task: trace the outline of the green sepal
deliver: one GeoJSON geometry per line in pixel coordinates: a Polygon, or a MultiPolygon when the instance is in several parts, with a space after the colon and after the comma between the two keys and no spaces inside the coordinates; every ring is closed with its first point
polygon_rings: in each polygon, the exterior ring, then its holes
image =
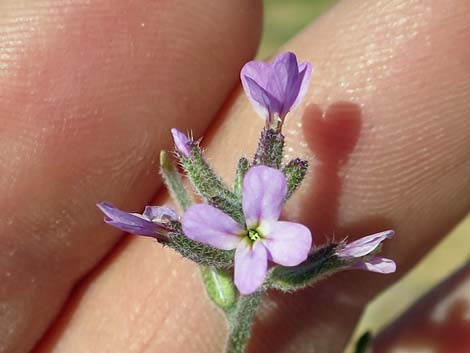
{"type": "Polygon", "coordinates": [[[288,267],[278,266],[271,270],[264,285],[265,287],[278,289],[286,292],[290,292],[304,288],[324,278],[349,266],[349,262],[336,256],[335,253],[340,244],[331,244],[324,247],[318,248],[308,257],[306,261],[295,267],[288,267]]]}
{"type": "Polygon", "coordinates": [[[241,223],[244,221],[240,199],[229,189],[215,173],[205,160],[203,156],[202,151],[197,142],[191,142],[191,155],[189,158],[184,156],[179,156],[181,164],[193,186],[196,192],[208,202],[241,223]]]}
{"type": "Polygon", "coordinates": [[[294,191],[299,187],[305,176],[308,170],[308,162],[299,158],[295,158],[288,163],[283,169],[283,172],[286,178],[288,189],[287,196],[286,194],[286,199],[290,198],[294,191]]]}
{"type": "Polygon", "coordinates": [[[207,266],[200,266],[200,270],[205,284],[207,294],[215,304],[226,312],[228,312],[232,310],[236,303],[238,295],[233,282],[231,273],[227,271],[207,266]]]}
{"type": "Polygon", "coordinates": [[[160,153],[160,174],[162,175],[164,183],[172,198],[184,212],[192,203],[192,201],[183,183],[181,176],[176,167],[169,157],[167,152],[162,150],[160,153]]]}
{"type": "Polygon", "coordinates": [[[284,137],[281,132],[276,130],[272,128],[264,128],[262,132],[254,158],[253,163],[255,165],[264,165],[278,169],[280,169],[282,161],[283,155],[284,141],[284,137]]]}
{"type": "Polygon", "coordinates": [[[247,158],[243,157],[239,160],[235,176],[234,185],[234,192],[239,198],[242,195],[243,181],[245,175],[249,169],[250,167],[250,163],[247,158]]]}

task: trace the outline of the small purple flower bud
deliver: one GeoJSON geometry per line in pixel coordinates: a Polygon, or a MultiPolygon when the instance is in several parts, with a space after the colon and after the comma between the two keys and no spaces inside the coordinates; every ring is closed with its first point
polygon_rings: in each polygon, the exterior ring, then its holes
{"type": "Polygon", "coordinates": [[[111,204],[105,202],[97,203],[97,206],[105,215],[104,221],[109,224],[123,231],[138,235],[153,237],[160,241],[167,241],[166,235],[167,236],[169,229],[168,225],[170,221],[177,220],[178,217],[175,211],[169,207],[151,206],[146,206],[143,214],[133,213],[129,213],[118,209],[111,204]]]}
{"type": "Polygon", "coordinates": [[[385,274],[392,273],[396,271],[396,265],[393,260],[377,256],[370,256],[362,258],[374,252],[384,240],[392,238],[395,234],[393,230],[388,230],[364,237],[345,245],[343,248],[337,250],[336,253],[337,257],[348,259],[363,258],[352,263],[350,269],[358,269],[385,274]]]}
{"type": "Polygon", "coordinates": [[[267,127],[279,130],[287,113],[299,105],[306,93],[310,81],[312,69],[311,64],[306,62],[298,63],[295,54],[289,52],[278,55],[271,64],[259,61],[251,61],[244,65],[241,71],[241,79],[244,90],[254,108],[261,117],[265,118],[267,127]]]}
{"type": "Polygon", "coordinates": [[[172,128],[171,131],[176,149],[180,154],[187,158],[191,158],[191,151],[190,140],[187,135],[183,133],[175,128],[172,128]]]}
{"type": "Polygon", "coordinates": [[[338,257],[361,257],[371,253],[386,239],[391,239],[394,235],[394,230],[388,230],[381,232],[377,233],[367,236],[363,237],[348,244],[343,248],[338,250],[336,253],[338,257]]]}

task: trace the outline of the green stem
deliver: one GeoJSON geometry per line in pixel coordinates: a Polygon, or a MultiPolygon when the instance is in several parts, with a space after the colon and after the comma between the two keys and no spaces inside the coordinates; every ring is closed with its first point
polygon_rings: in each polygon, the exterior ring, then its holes
{"type": "Polygon", "coordinates": [[[262,292],[258,291],[250,295],[240,297],[235,308],[227,316],[229,327],[229,335],[225,353],[242,353],[244,352],[250,336],[253,323],[256,313],[261,301],[262,292]]]}
{"type": "Polygon", "coordinates": [[[253,165],[264,165],[278,169],[280,169],[282,161],[283,156],[284,140],[284,136],[278,131],[274,129],[270,128],[265,128],[262,132],[254,158],[253,165]]]}
{"type": "Polygon", "coordinates": [[[163,180],[172,198],[178,205],[183,211],[187,209],[193,203],[185,188],[180,174],[177,170],[175,166],[170,159],[166,151],[160,151],[160,172],[163,178],[163,180]]]}

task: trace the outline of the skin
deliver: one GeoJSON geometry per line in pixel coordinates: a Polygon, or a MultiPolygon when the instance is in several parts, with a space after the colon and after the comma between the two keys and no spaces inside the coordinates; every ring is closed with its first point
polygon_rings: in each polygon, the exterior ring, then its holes
{"type": "MultiPolygon", "coordinates": [[[[48,2],[4,2],[0,4],[0,64],[0,136],[0,193],[7,196],[0,201],[0,276],[4,276],[0,292],[0,341],[5,352],[25,352],[36,344],[35,352],[221,352],[226,332],[220,313],[207,302],[195,265],[143,238],[126,237],[118,245],[119,232],[103,224],[94,204],[105,199],[134,212],[149,203],[149,195],[156,195],[153,204],[168,203],[155,172],[157,151],[170,146],[169,127],[192,128],[195,136],[203,136],[211,164],[229,179],[240,154],[252,155],[262,123],[239,90],[227,97],[238,80],[239,69],[254,53],[260,33],[260,4],[252,1],[197,2],[172,3],[143,1],[113,3],[105,0],[93,4],[74,6],[48,2]]],[[[396,229],[397,237],[385,245],[384,254],[399,263],[398,273],[390,277],[360,272],[342,273],[296,295],[269,294],[257,320],[249,352],[310,352],[340,352],[368,301],[403,275],[468,212],[470,162],[467,157],[468,149],[470,81],[468,73],[470,22],[468,1],[453,2],[400,0],[381,4],[345,0],[283,47],[315,65],[311,86],[303,105],[289,115],[284,126],[290,157],[306,157],[314,167],[300,190],[285,207],[284,217],[311,227],[316,245],[328,238],[357,237],[388,228],[396,229]]]]}

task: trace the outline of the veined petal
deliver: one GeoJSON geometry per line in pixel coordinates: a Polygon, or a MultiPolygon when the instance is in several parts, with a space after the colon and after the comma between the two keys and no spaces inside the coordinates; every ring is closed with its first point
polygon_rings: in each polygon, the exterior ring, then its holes
{"type": "Polygon", "coordinates": [[[281,103],[269,92],[259,85],[256,81],[249,77],[245,77],[244,84],[245,90],[250,101],[257,112],[262,117],[271,120],[274,113],[279,113],[281,107],[281,103]]]}
{"type": "Polygon", "coordinates": [[[171,128],[171,133],[173,137],[174,143],[176,148],[179,153],[187,158],[189,158],[191,155],[190,141],[186,134],[180,131],[175,128],[171,128]]]}
{"type": "Polygon", "coordinates": [[[342,249],[337,251],[337,256],[342,257],[361,257],[366,255],[372,252],[386,239],[392,238],[394,234],[394,230],[388,230],[382,232],[376,233],[359,239],[348,244],[342,249]]]}
{"type": "Polygon", "coordinates": [[[239,244],[235,252],[234,267],[234,282],[241,294],[246,295],[253,293],[261,286],[266,276],[268,265],[268,259],[267,250],[261,242],[257,241],[252,244],[248,240],[244,239],[239,244]]]}
{"type": "Polygon", "coordinates": [[[379,256],[374,256],[364,261],[361,261],[353,265],[351,269],[357,269],[369,271],[384,274],[394,273],[396,270],[396,264],[393,260],[379,256]]]}
{"type": "Polygon", "coordinates": [[[281,171],[270,167],[260,165],[250,168],[244,178],[243,184],[242,205],[247,227],[251,228],[255,227],[263,221],[277,221],[280,215],[287,191],[287,185],[285,177],[281,171]]]}
{"type": "Polygon", "coordinates": [[[263,233],[264,237],[262,241],[268,250],[268,255],[270,260],[278,264],[285,266],[295,266],[306,260],[311,249],[312,243],[312,236],[310,230],[302,224],[290,222],[281,221],[277,222],[272,222],[267,230],[268,234],[263,233]]]}
{"type": "Polygon", "coordinates": [[[196,204],[187,209],[182,218],[182,227],[186,236],[192,240],[207,244],[223,250],[231,250],[236,248],[240,241],[243,230],[239,224],[229,216],[216,208],[207,204],[196,204]]]}
{"type": "Polygon", "coordinates": [[[177,220],[178,216],[176,212],[170,207],[162,206],[146,206],[144,212],[143,211],[143,216],[152,221],[162,223],[172,220],[177,220]]]}
{"type": "Polygon", "coordinates": [[[151,236],[157,238],[159,230],[164,231],[163,227],[147,219],[141,215],[132,214],[118,209],[111,204],[103,202],[96,205],[106,216],[104,219],[105,222],[123,231],[139,235],[151,236]]]}
{"type": "Polygon", "coordinates": [[[300,81],[300,86],[297,94],[290,106],[289,111],[295,109],[302,101],[305,96],[308,89],[311,78],[312,72],[312,64],[305,62],[299,64],[299,72],[297,80],[300,81]]]}
{"type": "Polygon", "coordinates": [[[256,112],[263,118],[270,119],[271,115],[268,104],[269,102],[269,98],[265,90],[267,85],[267,81],[271,74],[272,70],[271,65],[260,61],[250,61],[243,66],[240,75],[241,80],[245,93],[256,112]]]}
{"type": "Polygon", "coordinates": [[[281,104],[281,116],[284,116],[293,101],[295,97],[291,99],[290,97],[296,96],[300,88],[300,83],[298,81],[299,70],[296,55],[290,52],[286,52],[277,56],[273,63],[273,75],[269,78],[267,89],[281,104]]]}
{"type": "Polygon", "coordinates": [[[240,75],[241,80],[244,87],[245,87],[244,80],[248,77],[255,81],[260,86],[265,89],[267,88],[268,79],[272,74],[273,70],[272,65],[264,62],[254,60],[256,61],[251,61],[245,64],[241,70],[240,75]]]}

